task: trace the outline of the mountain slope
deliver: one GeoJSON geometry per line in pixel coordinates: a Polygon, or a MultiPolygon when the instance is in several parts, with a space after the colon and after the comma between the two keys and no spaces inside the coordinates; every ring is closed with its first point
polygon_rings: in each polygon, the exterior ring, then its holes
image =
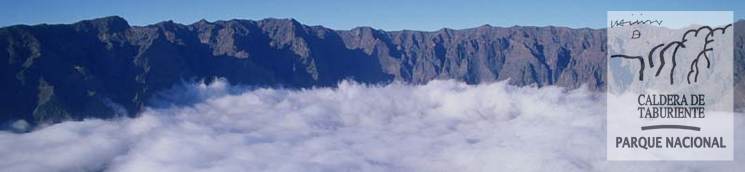
{"type": "MultiPolygon", "coordinates": [[[[561,27],[494,27],[486,25],[477,28],[460,30],[444,29],[432,32],[412,31],[384,31],[362,26],[351,30],[334,30],[318,26],[306,26],[292,19],[236,20],[209,22],[203,20],[187,26],[169,21],[146,26],[131,26],[122,18],[114,16],[60,25],[13,26],[0,28],[0,76],[4,84],[0,84],[0,120],[7,123],[20,119],[35,123],[90,118],[109,118],[119,115],[135,115],[158,92],[168,89],[185,80],[224,78],[235,84],[304,88],[316,86],[331,86],[344,79],[352,79],[365,83],[383,83],[398,81],[419,84],[435,79],[455,79],[472,84],[505,80],[514,85],[557,85],[573,89],[585,85],[594,90],[603,90],[605,86],[605,65],[606,35],[603,29],[572,29],[561,27]]],[[[739,84],[743,66],[742,32],[736,31],[736,82],[739,84]]],[[[745,23],[741,21],[736,24],[736,30],[745,23]]]]}

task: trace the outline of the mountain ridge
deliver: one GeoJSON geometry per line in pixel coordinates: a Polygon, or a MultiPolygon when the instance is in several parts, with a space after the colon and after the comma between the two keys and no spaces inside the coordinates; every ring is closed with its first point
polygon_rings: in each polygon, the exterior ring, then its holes
{"type": "MultiPolygon", "coordinates": [[[[0,121],[8,122],[23,119],[32,123],[50,123],[88,118],[110,118],[123,115],[132,116],[141,110],[154,95],[186,80],[224,78],[235,84],[305,88],[317,86],[332,86],[342,80],[350,78],[363,83],[385,83],[395,81],[420,84],[437,79],[453,79],[472,84],[507,80],[512,85],[561,86],[570,89],[585,85],[592,90],[605,90],[605,63],[606,37],[604,29],[574,29],[563,27],[495,27],[484,25],[474,28],[457,30],[444,28],[436,31],[386,31],[369,27],[358,27],[348,30],[335,30],[320,26],[306,26],[294,19],[224,20],[210,22],[203,20],[187,25],[166,21],[144,26],[131,26],[124,18],[113,16],[67,24],[17,25],[0,28],[0,58],[8,63],[0,63],[3,85],[0,89],[0,111],[3,115],[0,121]]],[[[736,83],[740,83],[743,64],[742,40],[736,40],[736,83]]],[[[742,38],[742,32],[736,31],[734,36],[742,38]]],[[[742,20],[735,24],[742,27],[742,20]]]]}

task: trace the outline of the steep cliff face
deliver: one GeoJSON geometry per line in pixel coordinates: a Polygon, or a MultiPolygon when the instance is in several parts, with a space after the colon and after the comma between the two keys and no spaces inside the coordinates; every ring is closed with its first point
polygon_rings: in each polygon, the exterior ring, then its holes
{"type": "MultiPolygon", "coordinates": [[[[345,78],[367,83],[383,83],[400,81],[418,84],[435,79],[454,79],[473,84],[506,80],[515,85],[557,85],[573,89],[585,85],[594,90],[603,90],[605,86],[605,30],[587,29],[572,29],[561,27],[492,27],[487,25],[471,29],[458,30],[444,29],[432,32],[412,31],[384,31],[362,26],[351,30],[334,30],[318,26],[306,26],[292,19],[236,20],[211,22],[201,21],[186,26],[168,21],[146,26],[131,26],[121,17],[107,17],[65,25],[10,26],[0,29],[0,75],[3,82],[0,86],[0,121],[6,122],[24,119],[33,123],[89,118],[108,118],[118,115],[133,115],[141,109],[154,94],[187,80],[223,77],[236,84],[298,88],[317,86],[332,86],[345,78]]],[[[736,32],[736,74],[743,72],[743,32],[736,32]]],[[[734,28],[743,28],[744,22],[738,22],[734,28]]],[[[736,82],[740,82],[741,75],[736,75],[736,82]]]]}
{"type": "Polygon", "coordinates": [[[457,79],[471,84],[504,80],[509,79],[510,83],[518,85],[535,84],[539,86],[550,85],[559,85],[572,88],[585,84],[594,89],[601,89],[604,85],[603,80],[605,39],[603,30],[581,29],[572,29],[560,27],[517,27],[503,28],[487,26],[482,26],[477,28],[461,30],[444,29],[433,32],[405,31],[386,32],[367,28],[357,28],[350,31],[339,31],[349,49],[360,49],[379,59],[385,73],[393,75],[395,79],[415,83],[422,83],[435,79],[457,79]]]}

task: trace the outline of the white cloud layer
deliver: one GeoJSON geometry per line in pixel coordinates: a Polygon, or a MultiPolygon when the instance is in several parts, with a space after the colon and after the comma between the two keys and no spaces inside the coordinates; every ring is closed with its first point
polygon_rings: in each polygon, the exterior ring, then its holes
{"type": "MultiPolygon", "coordinates": [[[[219,80],[212,84],[195,83],[167,92],[153,103],[159,108],[150,108],[134,119],[101,120],[96,119],[56,124],[23,134],[0,132],[0,171],[157,171],[161,172],[176,171],[468,171],[738,171],[745,168],[743,146],[735,146],[735,161],[724,162],[605,162],[605,97],[583,89],[568,91],[553,87],[539,88],[510,86],[503,83],[468,85],[453,81],[434,81],[424,85],[391,84],[384,86],[370,86],[347,82],[341,83],[338,88],[322,88],[303,90],[269,89],[248,89],[230,86],[227,82],[219,80]]],[[[736,115],[736,130],[745,125],[740,115],[736,115]]],[[[736,136],[736,144],[745,143],[742,136],[736,136]]]]}

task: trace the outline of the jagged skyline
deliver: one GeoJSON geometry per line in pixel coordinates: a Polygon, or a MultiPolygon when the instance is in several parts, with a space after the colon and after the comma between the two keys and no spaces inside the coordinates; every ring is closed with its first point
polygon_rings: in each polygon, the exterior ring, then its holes
{"type": "Polygon", "coordinates": [[[735,11],[734,20],[745,18],[745,13],[741,13],[737,7],[745,6],[745,1],[711,1],[703,5],[697,1],[676,1],[676,3],[663,2],[629,1],[598,2],[594,1],[551,1],[547,2],[501,1],[460,1],[456,3],[445,1],[396,1],[384,0],[373,2],[362,1],[358,2],[348,1],[333,2],[299,1],[262,1],[240,2],[231,1],[186,3],[173,1],[159,1],[155,2],[135,1],[83,1],[76,3],[52,1],[17,1],[13,0],[0,7],[0,27],[21,24],[32,25],[44,23],[53,24],[68,24],[83,19],[97,18],[115,15],[125,18],[133,25],[140,26],[170,20],[178,23],[189,24],[205,19],[211,21],[237,19],[259,20],[266,18],[293,18],[307,25],[319,25],[338,30],[347,30],[360,26],[367,26],[388,31],[408,30],[433,31],[444,28],[457,29],[472,28],[486,24],[503,27],[518,25],[523,26],[560,26],[574,28],[582,28],[587,27],[595,29],[606,27],[606,11],[644,11],[648,10],[659,11],[735,11]]]}

